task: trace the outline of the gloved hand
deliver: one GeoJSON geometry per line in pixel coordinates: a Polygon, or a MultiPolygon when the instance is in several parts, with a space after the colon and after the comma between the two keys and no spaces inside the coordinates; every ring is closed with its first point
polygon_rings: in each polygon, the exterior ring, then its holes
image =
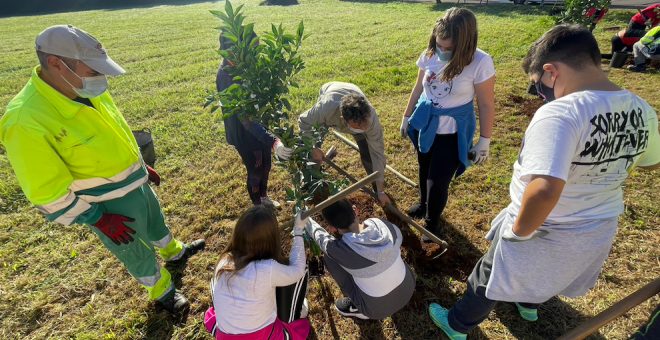
{"type": "Polygon", "coordinates": [[[474,162],[475,164],[479,164],[486,160],[489,154],[489,150],[490,138],[480,136],[478,143],[472,147],[469,151],[469,153],[473,152],[475,153],[474,162]]]}
{"type": "Polygon", "coordinates": [[[92,225],[97,228],[112,240],[118,247],[122,243],[127,244],[135,240],[128,234],[135,234],[136,232],[132,229],[124,224],[124,222],[134,222],[136,219],[117,214],[110,214],[104,212],[97,222],[93,223],[92,225]]]}
{"type": "Polygon", "coordinates": [[[295,236],[302,235],[303,231],[308,223],[310,223],[309,218],[302,219],[302,215],[305,211],[306,210],[301,210],[296,214],[295,219],[293,231],[295,236]]]}
{"type": "Polygon", "coordinates": [[[522,237],[517,235],[513,232],[513,228],[508,228],[506,229],[505,229],[502,235],[502,239],[509,242],[522,242],[527,241],[534,238],[546,236],[548,233],[548,231],[542,230],[536,230],[530,234],[526,236],[522,237]]]}
{"type": "Polygon", "coordinates": [[[402,121],[400,127],[400,133],[402,138],[406,138],[407,134],[408,127],[409,125],[409,121],[407,121],[411,118],[404,115],[402,118],[402,121]]]}
{"type": "Polygon", "coordinates": [[[274,143],[273,148],[274,150],[276,155],[280,158],[286,160],[288,160],[292,153],[293,153],[293,149],[286,147],[279,139],[274,143]]]}
{"type": "Polygon", "coordinates": [[[153,182],[156,186],[159,186],[160,185],[160,181],[161,179],[159,175],[156,171],[156,170],[150,167],[149,165],[145,164],[148,174],[148,177],[149,181],[153,182]]]}

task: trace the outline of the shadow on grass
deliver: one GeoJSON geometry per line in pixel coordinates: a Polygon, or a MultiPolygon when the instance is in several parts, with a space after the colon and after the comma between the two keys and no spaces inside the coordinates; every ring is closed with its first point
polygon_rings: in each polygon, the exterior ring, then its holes
{"type": "MultiPolygon", "coordinates": [[[[154,302],[153,307],[146,310],[147,318],[145,325],[146,332],[145,339],[170,339],[173,333],[175,327],[180,328],[185,326],[190,312],[189,306],[181,312],[173,315],[168,312],[158,303],[154,302]]],[[[177,261],[167,262],[164,267],[170,272],[172,282],[176,288],[181,288],[183,272],[187,264],[188,258],[177,261]]]]}
{"type": "Polygon", "coordinates": [[[388,339],[383,332],[383,325],[380,320],[362,320],[356,318],[355,323],[359,330],[360,339],[381,340],[386,340],[388,339]]]}
{"type": "Polygon", "coordinates": [[[147,339],[160,340],[171,339],[175,327],[180,328],[185,327],[188,320],[189,312],[189,308],[187,308],[182,312],[175,315],[170,314],[157,304],[155,306],[147,311],[147,319],[145,323],[146,332],[144,338],[147,339]]]}
{"type": "MultiPolygon", "coordinates": [[[[556,339],[570,330],[585,322],[589,318],[573,308],[568,304],[554,296],[539,307],[539,319],[534,322],[529,322],[522,319],[518,313],[517,309],[514,304],[501,302],[497,304],[495,311],[501,323],[518,339],[556,339]]],[[[595,332],[585,339],[594,340],[606,340],[607,338],[598,332],[595,332]]]]}
{"type": "Polygon", "coordinates": [[[108,10],[110,11],[137,8],[146,8],[164,5],[179,6],[211,1],[212,2],[221,2],[216,0],[121,0],[107,1],[99,0],[77,1],[69,0],[59,1],[37,0],[35,1],[23,2],[17,1],[4,5],[0,17],[24,16],[41,15],[60,13],[94,10],[108,10]]]}
{"type": "Polygon", "coordinates": [[[297,5],[300,3],[296,0],[265,0],[259,3],[260,6],[288,6],[297,5]]]}
{"type": "MultiPolygon", "coordinates": [[[[328,320],[327,322],[331,332],[334,339],[340,339],[339,334],[334,320],[331,312],[334,308],[334,298],[327,285],[319,278],[315,279],[311,279],[309,281],[316,280],[321,289],[320,293],[323,299],[322,302],[323,305],[322,312],[327,314],[324,319],[328,320]]],[[[311,326],[310,333],[307,339],[312,340],[321,340],[311,326]]]]}
{"type": "MultiPolygon", "coordinates": [[[[419,313],[421,308],[426,314],[429,302],[436,302],[445,307],[450,307],[462,297],[463,290],[457,290],[452,287],[451,281],[466,282],[477,261],[483,256],[482,252],[460,231],[447,221],[443,221],[444,230],[440,238],[448,242],[450,246],[446,253],[438,259],[433,259],[434,253],[429,253],[430,245],[417,242],[411,242],[410,237],[415,235],[410,228],[402,228],[408,249],[408,255],[416,256],[417,260],[406,258],[406,262],[413,267],[417,275],[417,285],[415,294],[406,308],[393,316],[393,321],[397,325],[406,321],[405,315],[411,313],[410,308],[419,313]]],[[[535,322],[524,321],[513,304],[501,302],[495,307],[495,314],[501,323],[509,329],[510,333],[518,339],[555,339],[584,322],[589,318],[561,300],[555,297],[542,305],[539,310],[539,320],[535,322]]],[[[489,339],[477,326],[469,335],[469,339],[489,339]]],[[[435,333],[423,331],[422,337],[445,338],[441,330],[435,333]]],[[[587,338],[594,340],[606,340],[603,335],[596,333],[587,338]]],[[[427,316],[428,321],[432,324],[427,316]]]]}

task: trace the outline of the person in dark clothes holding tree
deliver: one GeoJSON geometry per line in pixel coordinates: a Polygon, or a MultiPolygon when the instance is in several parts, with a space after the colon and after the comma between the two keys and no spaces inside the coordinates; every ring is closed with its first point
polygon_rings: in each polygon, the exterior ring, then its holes
{"type": "MultiPolygon", "coordinates": [[[[280,203],[271,199],[267,194],[268,179],[271,168],[271,147],[281,159],[288,159],[293,150],[284,146],[281,141],[257,122],[251,121],[246,117],[242,120],[235,114],[224,119],[226,141],[236,148],[247,170],[247,190],[253,205],[264,205],[268,207],[281,209],[280,203]]],[[[234,83],[241,83],[238,81],[234,82],[225,67],[231,64],[229,60],[223,59],[216,76],[216,87],[219,92],[224,90],[234,83]]],[[[230,48],[229,41],[220,35],[220,50],[230,48]]]]}

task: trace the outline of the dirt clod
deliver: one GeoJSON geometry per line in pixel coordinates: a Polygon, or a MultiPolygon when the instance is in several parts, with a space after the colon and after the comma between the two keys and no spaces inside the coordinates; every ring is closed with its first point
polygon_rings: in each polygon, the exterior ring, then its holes
{"type": "Polygon", "coordinates": [[[538,98],[534,98],[527,96],[525,97],[517,95],[508,95],[501,103],[502,106],[515,108],[513,115],[525,115],[531,118],[535,113],[544,103],[542,99],[538,98]]]}

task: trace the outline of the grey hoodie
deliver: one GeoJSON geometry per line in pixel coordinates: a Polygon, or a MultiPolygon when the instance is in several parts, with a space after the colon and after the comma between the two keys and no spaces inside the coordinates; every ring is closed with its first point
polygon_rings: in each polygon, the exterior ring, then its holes
{"type": "Polygon", "coordinates": [[[345,269],[354,279],[357,285],[366,293],[372,296],[384,296],[403,282],[407,272],[407,267],[401,258],[400,247],[402,240],[402,234],[396,226],[386,220],[375,218],[364,220],[364,228],[359,234],[353,233],[345,233],[338,241],[313,220],[306,227],[307,232],[315,241],[319,245],[325,256],[329,256],[345,269]]]}

